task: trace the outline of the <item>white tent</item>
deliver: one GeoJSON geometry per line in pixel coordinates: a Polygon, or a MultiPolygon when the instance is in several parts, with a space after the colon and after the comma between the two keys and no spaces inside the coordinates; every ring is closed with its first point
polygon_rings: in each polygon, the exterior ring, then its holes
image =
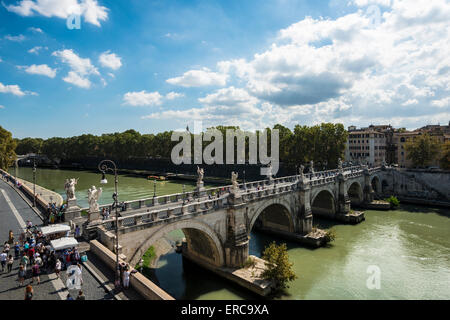
{"type": "Polygon", "coordinates": [[[70,248],[76,247],[78,246],[78,242],[75,238],[71,237],[64,237],[62,238],[50,241],[51,245],[51,246],[55,251],[70,248]]]}
{"type": "Polygon", "coordinates": [[[67,232],[71,230],[70,227],[70,226],[63,224],[56,224],[52,225],[46,226],[40,228],[41,231],[44,236],[50,235],[51,234],[67,232]]]}

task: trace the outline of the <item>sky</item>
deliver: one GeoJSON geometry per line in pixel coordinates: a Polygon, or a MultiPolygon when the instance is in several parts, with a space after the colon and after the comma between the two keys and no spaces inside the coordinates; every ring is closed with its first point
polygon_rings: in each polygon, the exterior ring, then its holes
{"type": "Polygon", "coordinates": [[[0,125],[13,133],[13,137],[65,137],[89,133],[97,135],[134,129],[142,133],[154,133],[185,128],[200,120],[204,129],[216,125],[233,125],[248,130],[257,130],[280,123],[292,129],[297,125],[312,125],[329,122],[360,126],[386,124],[413,129],[429,124],[448,124],[450,117],[450,0],[221,0],[126,0],[2,0],[0,4],[0,125]]]}

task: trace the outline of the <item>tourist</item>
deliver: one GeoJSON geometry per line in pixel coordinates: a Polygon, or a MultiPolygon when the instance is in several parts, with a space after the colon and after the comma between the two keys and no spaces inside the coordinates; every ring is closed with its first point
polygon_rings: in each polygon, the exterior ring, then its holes
{"type": "Polygon", "coordinates": [[[27,231],[31,231],[29,230],[31,229],[33,225],[31,221],[29,220],[27,220],[26,227],[27,227],[27,231]]]}
{"type": "Polygon", "coordinates": [[[82,290],[80,290],[76,299],[77,300],[86,300],[86,298],[82,290]]]}
{"type": "Polygon", "coordinates": [[[4,250],[0,255],[0,261],[2,269],[2,272],[4,272],[4,269],[7,261],[7,257],[8,257],[6,252],[4,250]]]}
{"type": "Polygon", "coordinates": [[[37,284],[40,284],[40,279],[39,275],[40,273],[40,269],[38,264],[37,262],[33,265],[32,270],[32,279],[31,283],[34,283],[34,280],[37,280],[37,284]]]}
{"type": "Polygon", "coordinates": [[[27,255],[25,253],[22,257],[22,261],[21,262],[24,267],[24,268],[26,272],[27,266],[28,265],[30,261],[27,255]]]}
{"type": "Polygon", "coordinates": [[[57,278],[59,278],[59,276],[61,269],[61,263],[60,259],[58,259],[56,260],[55,271],[57,278]]]}
{"type": "Polygon", "coordinates": [[[80,235],[80,228],[77,224],[75,230],[75,236],[76,238],[80,237],[81,233],[80,235]]]}
{"type": "Polygon", "coordinates": [[[67,294],[66,300],[74,300],[71,296],[70,294],[67,294]]]}
{"type": "Polygon", "coordinates": [[[19,265],[18,276],[18,280],[20,284],[20,286],[23,286],[26,274],[26,271],[23,264],[21,264],[19,265]]]}
{"type": "Polygon", "coordinates": [[[16,240],[14,247],[15,258],[18,258],[20,255],[20,246],[18,242],[16,240]]]}
{"type": "Polygon", "coordinates": [[[30,285],[29,284],[26,288],[25,293],[25,300],[32,300],[33,296],[33,287],[30,285]]]}
{"type": "Polygon", "coordinates": [[[122,280],[124,289],[128,289],[129,288],[130,276],[131,273],[135,273],[138,271],[134,270],[130,272],[130,266],[128,265],[127,264],[122,273],[123,278],[122,280]]]}
{"type": "Polygon", "coordinates": [[[10,273],[12,271],[12,267],[14,262],[14,259],[12,255],[9,255],[9,257],[7,261],[7,269],[8,271],[6,272],[10,273]]]}
{"type": "Polygon", "coordinates": [[[14,235],[12,230],[9,231],[9,236],[8,243],[12,245],[14,242],[14,235]]]}
{"type": "Polygon", "coordinates": [[[4,250],[8,256],[10,250],[10,246],[8,242],[5,242],[4,245],[4,250]]]}

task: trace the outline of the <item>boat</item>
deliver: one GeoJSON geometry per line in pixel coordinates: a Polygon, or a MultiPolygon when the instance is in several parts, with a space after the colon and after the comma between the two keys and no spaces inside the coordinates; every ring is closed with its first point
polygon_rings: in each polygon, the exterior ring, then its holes
{"type": "Polygon", "coordinates": [[[165,181],[166,179],[166,177],[162,176],[154,176],[150,175],[146,178],[149,180],[165,181]]]}

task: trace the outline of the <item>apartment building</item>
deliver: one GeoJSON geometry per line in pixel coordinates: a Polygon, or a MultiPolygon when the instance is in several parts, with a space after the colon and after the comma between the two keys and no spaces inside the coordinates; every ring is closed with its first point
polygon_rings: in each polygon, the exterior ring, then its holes
{"type": "Polygon", "coordinates": [[[357,129],[356,126],[352,126],[348,127],[348,132],[349,134],[345,151],[345,161],[357,163],[359,161],[366,163],[372,166],[380,166],[386,159],[386,135],[384,131],[390,130],[391,126],[374,126],[372,125],[366,128],[357,129]]]}

